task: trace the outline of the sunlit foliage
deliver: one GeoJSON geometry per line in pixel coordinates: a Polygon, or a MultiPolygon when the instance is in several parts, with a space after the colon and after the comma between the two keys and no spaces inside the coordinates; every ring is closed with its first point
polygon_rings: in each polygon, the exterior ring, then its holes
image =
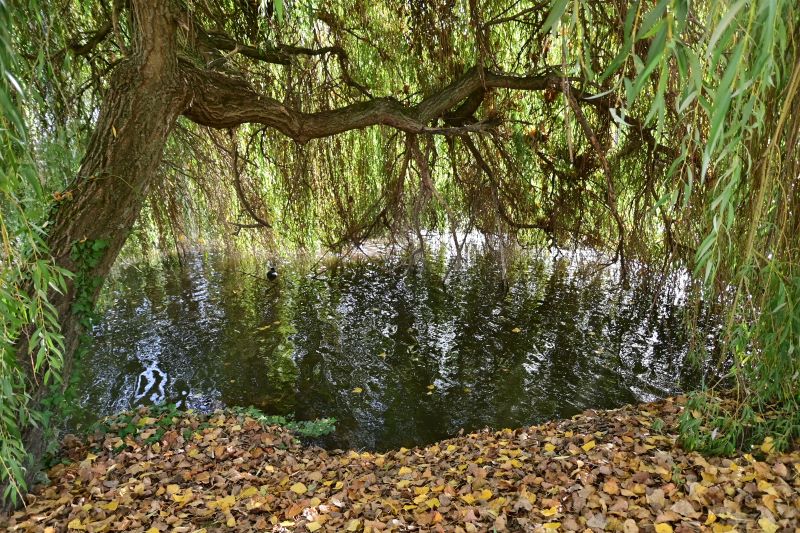
{"type": "Polygon", "coordinates": [[[64,279],[69,273],[57,268],[48,256],[45,239],[52,186],[47,168],[51,154],[46,144],[35,146],[35,136],[28,130],[27,119],[37,98],[36,90],[20,77],[21,68],[9,28],[14,20],[6,5],[0,2],[0,136],[0,298],[0,314],[3,318],[2,336],[0,340],[0,487],[4,488],[1,498],[15,500],[26,488],[24,484],[25,472],[30,466],[22,440],[23,432],[33,431],[47,423],[47,414],[36,408],[31,396],[33,390],[57,389],[62,381],[62,353],[65,345],[59,331],[58,314],[47,298],[49,290],[64,290],[64,279]],[[33,388],[27,376],[33,376],[37,386],[33,388]],[[18,352],[23,349],[19,363],[18,352]]]}
{"type": "MultiPolygon", "coordinates": [[[[617,119],[646,112],[645,124],[656,124],[656,139],[672,148],[669,167],[663,175],[663,194],[651,209],[666,209],[665,226],[668,237],[674,220],[679,238],[695,252],[688,264],[705,283],[704,301],[722,301],[726,324],[719,342],[719,364],[729,361],[741,406],[731,411],[699,395],[692,405],[705,416],[685,416],[682,423],[686,445],[714,452],[729,453],[740,446],[774,435],[779,446],[784,447],[800,435],[800,353],[800,306],[799,242],[796,237],[800,224],[800,167],[796,153],[800,143],[800,47],[796,37],[800,23],[800,7],[793,1],[744,2],[712,1],[700,6],[681,0],[661,0],[651,6],[634,2],[625,15],[625,37],[614,60],[597,79],[617,96],[617,119]]],[[[584,26],[586,6],[566,7],[562,19],[568,36],[584,26]]],[[[592,52],[580,47],[573,49],[575,71],[593,80],[597,73],[582,59],[592,52]]]]}

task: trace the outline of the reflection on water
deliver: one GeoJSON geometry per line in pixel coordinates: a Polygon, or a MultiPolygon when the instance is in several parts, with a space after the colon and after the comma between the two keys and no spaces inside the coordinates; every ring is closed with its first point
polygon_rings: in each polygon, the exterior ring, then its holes
{"type": "Polygon", "coordinates": [[[575,414],[587,408],[608,408],[664,396],[695,385],[698,377],[685,360],[686,347],[680,298],[673,293],[651,293],[640,286],[626,291],[615,287],[608,272],[593,276],[566,260],[519,259],[509,266],[504,280],[494,254],[473,254],[470,260],[455,265],[444,256],[410,267],[406,261],[377,259],[336,264],[321,273],[284,268],[275,283],[253,277],[266,275],[266,267],[231,263],[215,256],[193,256],[184,265],[136,266],[125,268],[105,296],[108,305],[94,332],[93,350],[86,358],[87,375],[81,392],[85,421],[142,403],[177,402],[202,411],[225,405],[253,405],[271,414],[290,414],[299,419],[333,416],[339,420],[337,432],[326,445],[376,449],[422,444],[481,427],[512,427],[575,414]]]}

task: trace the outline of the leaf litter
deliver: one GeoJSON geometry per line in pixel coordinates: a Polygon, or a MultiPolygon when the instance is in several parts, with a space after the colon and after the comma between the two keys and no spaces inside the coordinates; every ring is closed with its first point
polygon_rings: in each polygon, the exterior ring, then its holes
{"type": "Polygon", "coordinates": [[[709,458],[680,449],[674,431],[686,400],[682,397],[608,411],[588,411],[569,419],[513,430],[478,432],[423,447],[386,452],[331,451],[301,445],[287,429],[263,425],[246,414],[220,411],[210,415],[182,412],[154,439],[155,425],[165,425],[145,407],[132,414],[143,431],[122,436],[111,430],[83,439],[65,438],[62,452],[71,462],[50,469],[50,485],[39,487],[27,499],[27,507],[1,520],[0,526],[12,531],[116,531],[149,532],[271,531],[275,532],[358,531],[602,531],[676,533],[695,531],[800,531],[800,452],[774,454],[769,440],[751,453],[731,458],[709,458]]]}

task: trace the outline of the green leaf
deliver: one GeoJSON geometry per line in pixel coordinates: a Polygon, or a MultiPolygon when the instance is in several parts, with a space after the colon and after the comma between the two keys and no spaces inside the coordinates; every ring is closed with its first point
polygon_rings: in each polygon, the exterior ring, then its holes
{"type": "Polygon", "coordinates": [[[540,29],[540,33],[546,34],[552,31],[564,15],[569,0],[551,0],[550,9],[548,15],[540,29]]]}

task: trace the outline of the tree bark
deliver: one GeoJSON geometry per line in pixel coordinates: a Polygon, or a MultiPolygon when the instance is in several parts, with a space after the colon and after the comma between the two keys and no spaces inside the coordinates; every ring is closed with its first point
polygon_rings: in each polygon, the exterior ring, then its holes
{"type": "MultiPolygon", "coordinates": [[[[134,17],[138,22],[139,41],[132,56],[114,69],[106,97],[77,178],[69,193],[56,212],[48,241],[51,253],[59,265],[73,271],[78,267],[70,257],[73,244],[85,240],[104,240],[108,245],[99,264],[90,271],[91,276],[105,277],[134,225],[157,171],[167,138],[186,103],[185,85],[179,76],[176,57],[175,22],[168,3],[143,1],[134,3],[134,17]]],[[[53,302],[62,318],[62,327],[67,343],[67,353],[72,353],[77,342],[76,318],[69,308],[75,297],[74,283],[70,283],[68,292],[54,296],[53,302]]]]}
{"type": "MultiPolygon", "coordinates": [[[[180,77],[177,63],[175,22],[169,3],[155,0],[132,1],[131,9],[138,36],[130,56],[113,71],[107,93],[85,156],[75,181],[56,209],[48,239],[51,254],[58,265],[74,272],[79,268],[70,256],[74,243],[86,240],[104,240],[107,245],[98,264],[89,270],[88,275],[100,280],[105,278],[138,217],[144,200],[156,174],[168,136],[181,112],[187,106],[185,84],[180,77]]],[[[77,290],[74,279],[69,281],[67,292],[51,294],[50,300],[58,312],[65,341],[63,374],[67,382],[82,332],[79,317],[72,309],[77,290]]],[[[29,471],[28,485],[36,473],[46,446],[40,428],[27,428],[24,438],[26,448],[33,462],[29,471]]],[[[19,363],[26,369],[32,388],[31,394],[35,406],[46,391],[36,387],[39,382],[32,369],[25,347],[20,347],[19,363]]],[[[99,282],[93,286],[92,302],[96,299],[100,286],[99,282]]]]}

